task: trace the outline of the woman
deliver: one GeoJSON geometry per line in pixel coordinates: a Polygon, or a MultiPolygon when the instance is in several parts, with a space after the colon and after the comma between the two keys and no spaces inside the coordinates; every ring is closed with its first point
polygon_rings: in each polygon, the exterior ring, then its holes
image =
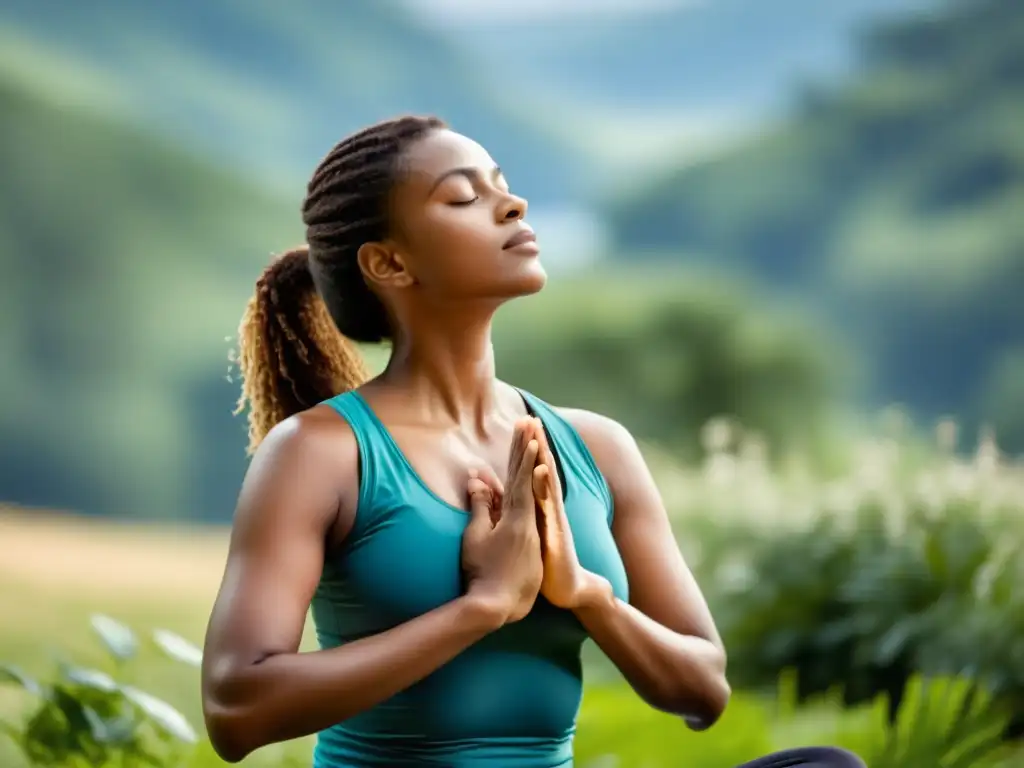
{"type": "Polygon", "coordinates": [[[316,766],[571,766],[574,723],[581,693],[580,645],[590,635],[646,701],[702,730],[715,722],[726,706],[725,652],[703,597],[676,547],[658,491],[631,436],[616,422],[584,411],[557,409],[496,379],[490,337],[492,315],[504,301],[539,291],[546,281],[532,230],[524,223],[527,202],[511,193],[501,172],[483,148],[432,118],[406,117],[372,126],[338,143],[312,175],[303,209],[309,247],[286,252],[263,273],[240,328],[243,403],[248,402],[252,461],[239,498],[225,574],[208,629],[203,674],[204,713],[211,739],[220,756],[232,762],[269,743],[317,733],[316,766]],[[353,343],[390,339],[394,347],[386,372],[368,382],[353,343]],[[322,650],[298,653],[305,618],[311,604],[322,650]]]}

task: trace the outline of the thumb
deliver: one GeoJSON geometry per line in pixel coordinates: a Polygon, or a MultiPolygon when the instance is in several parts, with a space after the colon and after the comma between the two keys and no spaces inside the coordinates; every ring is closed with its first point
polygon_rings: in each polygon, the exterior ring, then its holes
{"type": "Polygon", "coordinates": [[[471,526],[481,526],[485,521],[489,529],[491,526],[491,517],[490,513],[492,500],[492,492],[490,486],[478,477],[473,477],[469,480],[468,489],[470,502],[471,526]]]}
{"type": "Polygon", "coordinates": [[[470,476],[478,478],[488,485],[493,495],[491,501],[495,500],[494,496],[500,497],[504,492],[504,488],[503,484],[494,471],[489,465],[484,465],[470,470],[470,476]]]}

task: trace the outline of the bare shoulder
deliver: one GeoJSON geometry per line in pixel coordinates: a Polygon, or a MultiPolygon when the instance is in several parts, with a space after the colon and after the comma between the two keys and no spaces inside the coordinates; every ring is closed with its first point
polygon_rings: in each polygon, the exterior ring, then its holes
{"type": "Polygon", "coordinates": [[[356,438],[348,422],[327,405],[321,404],[292,416],[273,427],[262,442],[259,450],[269,452],[275,455],[282,451],[289,453],[301,452],[307,457],[335,463],[345,463],[357,460],[356,438]]]}
{"type": "Polygon", "coordinates": [[[639,448],[633,436],[626,427],[616,420],[604,415],[582,409],[560,407],[555,410],[574,427],[590,451],[602,472],[606,474],[625,461],[634,461],[640,457],[639,448]]]}
{"type": "Polygon", "coordinates": [[[358,494],[359,458],[356,438],[349,424],[328,406],[317,406],[282,421],[267,434],[252,458],[242,489],[236,514],[236,525],[247,523],[239,517],[262,517],[288,514],[296,524],[299,515],[315,527],[326,529],[336,523],[345,523],[340,517],[354,515],[354,502],[358,494]]]}

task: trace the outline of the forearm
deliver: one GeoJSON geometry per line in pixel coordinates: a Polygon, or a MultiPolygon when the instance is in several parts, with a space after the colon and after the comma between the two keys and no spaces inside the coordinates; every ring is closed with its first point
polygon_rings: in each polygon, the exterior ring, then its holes
{"type": "Polygon", "coordinates": [[[237,761],[261,746],[313,734],[370,708],[418,682],[501,625],[503,620],[491,607],[467,595],[383,633],[331,649],[313,652],[278,654],[239,669],[225,671],[210,687],[204,702],[211,740],[225,759],[237,761]]]}
{"type": "Polygon", "coordinates": [[[690,727],[700,730],[711,726],[722,713],[731,693],[725,675],[726,656],[723,650],[714,643],[699,637],[677,633],[653,620],[632,606],[605,593],[590,600],[575,612],[593,640],[617,667],[640,696],[653,707],[685,718],[690,727]]]}

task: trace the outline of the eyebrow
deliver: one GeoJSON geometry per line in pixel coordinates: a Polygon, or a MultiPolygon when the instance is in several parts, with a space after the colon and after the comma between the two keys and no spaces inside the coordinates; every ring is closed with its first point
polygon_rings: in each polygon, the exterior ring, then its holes
{"type": "MultiPolygon", "coordinates": [[[[453,176],[462,176],[472,181],[480,179],[482,174],[478,168],[474,167],[458,167],[449,170],[440,175],[434,182],[429,190],[431,194],[447,179],[453,176]]],[[[493,179],[497,179],[503,175],[502,169],[496,165],[491,170],[490,174],[493,179]]]]}

